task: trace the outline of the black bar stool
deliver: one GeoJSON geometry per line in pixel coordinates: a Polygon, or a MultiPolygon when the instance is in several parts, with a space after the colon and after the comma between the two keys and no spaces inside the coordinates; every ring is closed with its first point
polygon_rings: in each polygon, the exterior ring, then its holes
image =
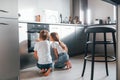
{"type": "Polygon", "coordinates": [[[92,27],[87,27],[85,30],[86,38],[85,49],[84,62],[82,76],[83,78],[86,66],[86,61],[91,61],[92,62],[91,65],[92,63],[91,68],[91,80],[93,80],[94,72],[94,62],[105,62],[106,70],[107,77],[109,75],[108,72],[108,62],[115,61],[116,59],[116,41],[115,36],[116,28],[114,27],[105,27],[107,26],[103,27],[99,26],[100,27],[96,26],[90,26],[92,27]],[[104,55],[95,55],[95,45],[98,44],[103,44],[104,46],[104,52],[105,50],[104,55]],[[113,44],[114,50],[114,56],[108,56],[107,53],[107,44],[113,44]],[[103,33],[104,35],[104,40],[102,41],[96,41],[96,33],[103,33]],[[106,33],[112,33],[112,40],[110,41],[109,42],[106,38],[106,33]],[[91,55],[89,55],[87,54],[88,50],[88,45],[91,44],[92,46],[92,48],[91,55]],[[102,60],[95,60],[95,57],[103,57],[106,59],[102,60]],[[93,34],[92,39],[92,40],[91,42],[89,38],[91,33],[93,34]],[[110,58],[110,60],[107,59],[110,58]]]}

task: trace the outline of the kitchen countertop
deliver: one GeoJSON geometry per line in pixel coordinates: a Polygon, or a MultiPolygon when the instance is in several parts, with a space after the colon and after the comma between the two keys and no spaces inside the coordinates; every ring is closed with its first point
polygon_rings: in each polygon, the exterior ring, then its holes
{"type": "Polygon", "coordinates": [[[116,26],[116,23],[106,24],[94,24],[86,25],[78,24],[74,24],[62,23],[50,23],[40,22],[30,21],[26,22],[28,21],[19,21],[19,23],[30,23],[43,24],[53,25],[57,25],[70,26],[82,26],[86,27],[91,26],[116,26]]]}
{"type": "Polygon", "coordinates": [[[38,22],[30,21],[32,22],[28,21],[30,22],[24,21],[19,21],[19,23],[31,23],[42,24],[46,24],[53,25],[57,25],[70,26],[85,26],[81,24],[74,24],[62,23],[48,23],[42,22],[38,22]]]}
{"type": "Polygon", "coordinates": [[[97,24],[87,25],[90,26],[98,26],[109,25],[116,25],[116,23],[113,23],[109,24],[97,24]]]}

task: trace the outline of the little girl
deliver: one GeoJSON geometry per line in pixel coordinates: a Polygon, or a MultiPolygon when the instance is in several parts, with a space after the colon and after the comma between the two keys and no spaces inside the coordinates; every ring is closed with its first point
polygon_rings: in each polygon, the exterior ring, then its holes
{"type": "Polygon", "coordinates": [[[42,73],[46,76],[48,76],[52,69],[52,60],[50,52],[50,45],[48,40],[47,40],[49,36],[49,34],[47,30],[41,30],[40,33],[39,40],[36,41],[34,48],[34,57],[38,60],[37,65],[38,68],[40,68],[42,73]]]}
{"type": "Polygon", "coordinates": [[[67,69],[68,69],[72,67],[71,64],[70,59],[69,61],[68,49],[66,45],[61,41],[60,40],[58,34],[59,33],[53,32],[50,34],[50,40],[52,41],[52,45],[51,43],[55,56],[56,56],[56,60],[54,66],[56,68],[64,68],[66,65],[67,69]]]}

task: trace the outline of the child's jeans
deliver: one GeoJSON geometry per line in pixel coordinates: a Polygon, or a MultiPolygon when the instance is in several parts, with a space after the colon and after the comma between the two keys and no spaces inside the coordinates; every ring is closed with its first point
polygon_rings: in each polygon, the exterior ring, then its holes
{"type": "Polygon", "coordinates": [[[46,64],[38,64],[37,62],[37,67],[41,69],[47,69],[52,68],[52,63],[46,64]]]}
{"type": "Polygon", "coordinates": [[[67,53],[61,53],[58,55],[58,59],[56,63],[55,61],[54,67],[57,68],[63,68],[67,65],[65,64],[69,59],[69,57],[67,53]]]}

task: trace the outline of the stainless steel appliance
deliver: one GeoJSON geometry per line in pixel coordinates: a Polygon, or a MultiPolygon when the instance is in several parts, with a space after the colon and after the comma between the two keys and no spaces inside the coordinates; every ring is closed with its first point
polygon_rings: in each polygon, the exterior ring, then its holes
{"type": "Polygon", "coordinates": [[[33,52],[35,41],[35,40],[39,38],[39,34],[40,30],[44,30],[42,29],[50,31],[49,30],[49,25],[48,24],[44,24],[34,23],[29,23],[27,24],[28,28],[28,32],[27,30],[28,34],[28,52],[33,52]]]}
{"type": "Polygon", "coordinates": [[[18,80],[19,72],[19,54],[18,50],[19,46],[18,37],[18,29],[17,8],[18,5],[16,4],[18,3],[17,0],[0,0],[0,80],[18,80]]]}

